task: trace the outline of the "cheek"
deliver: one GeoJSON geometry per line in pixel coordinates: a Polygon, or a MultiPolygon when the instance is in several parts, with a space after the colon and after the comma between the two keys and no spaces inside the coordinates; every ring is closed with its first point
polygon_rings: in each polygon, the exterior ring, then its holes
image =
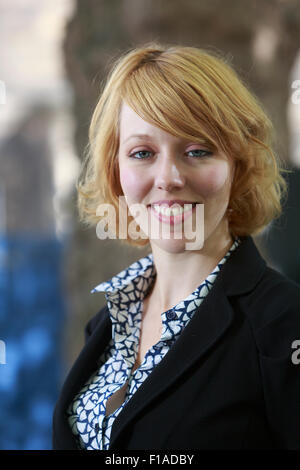
{"type": "Polygon", "coordinates": [[[229,176],[230,173],[229,166],[226,162],[221,162],[217,165],[207,166],[201,173],[197,180],[197,184],[198,192],[205,197],[209,197],[216,196],[226,191],[230,183],[229,176]]]}
{"type": "Polygon", "coordinates": [[[120,181],[121,185],[124,195],[133,201],[139,201],[143,198],[145,193],[147,189],[146,188],[147,184],[144,176],[142,177],[137,170],[133,168],[124,167],[120,166],[120,181]]]}

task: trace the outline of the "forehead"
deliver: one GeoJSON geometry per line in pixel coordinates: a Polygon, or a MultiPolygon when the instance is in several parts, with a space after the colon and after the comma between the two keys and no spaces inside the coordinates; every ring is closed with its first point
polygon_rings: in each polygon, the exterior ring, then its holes
{"type": "Polygon", "coordinates": [[[119,122],[120,143],[124,143],[131,138],[142,139],[152,138],[156,137],[175,140],[180,140],[180,137],[177,137],[171,134],[159,127],[145,120],[141,117],[129,106],[124,102],[121,107],[119,122]]]}
{"type": "Polygon", "coordinates": [[[125,136],[135,130],[137,130],[141,133],[148,131],[155,127],[143,119],[130,107],[124,102],[121,107],[120,116],[120,135],[124,137],[125,136]]]}

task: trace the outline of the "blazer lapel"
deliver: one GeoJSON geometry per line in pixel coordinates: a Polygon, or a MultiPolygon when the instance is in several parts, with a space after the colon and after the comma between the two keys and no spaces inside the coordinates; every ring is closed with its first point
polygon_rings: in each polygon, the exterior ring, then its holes
{"type": "Polygon", "coordinates": [[[198,360],[206,354],[219,340],[229,327],[233,319],[233,312],[227,298],[224,294],[222,283],[216,280],[213,288],[196,311],[194,315],[181,334],[166,355],[154,369],[146,380],[142,384],[117,417],[112,428],[110,448],[117,448],[117,441],[129,422],[146,406],[160,394],[173,384],[182,374],[198,360]]]}

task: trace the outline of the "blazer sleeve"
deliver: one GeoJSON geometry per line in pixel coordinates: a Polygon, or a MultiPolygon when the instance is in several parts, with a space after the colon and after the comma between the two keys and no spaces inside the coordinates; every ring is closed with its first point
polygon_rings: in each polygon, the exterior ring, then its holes
{"type": "Polygon", "coordinates": [[[289,449],[300,450],[300,331],[300,298],[287,306],[256,333],[257,343],[259,351],[259,359],[267,416],[270,426],[281,449],[289,449]],[[296,349],[298,344],[299,355],[296,349]]]}

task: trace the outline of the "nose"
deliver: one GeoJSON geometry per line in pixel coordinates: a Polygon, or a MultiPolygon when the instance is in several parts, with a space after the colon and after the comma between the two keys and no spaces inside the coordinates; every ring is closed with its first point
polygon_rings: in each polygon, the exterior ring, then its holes
{"type": "Polygon", "coordinates": [[[164,190],[169,191],[175,188],[182,188],[185,184],[185,178],[182,169],[180,169],[180,164],[176,162],[174,158],[167,157],[167,158],[162,157],[160,163],[156,169],[155,180],[155,187],[159,189],[163,189],[164,190]]]}

